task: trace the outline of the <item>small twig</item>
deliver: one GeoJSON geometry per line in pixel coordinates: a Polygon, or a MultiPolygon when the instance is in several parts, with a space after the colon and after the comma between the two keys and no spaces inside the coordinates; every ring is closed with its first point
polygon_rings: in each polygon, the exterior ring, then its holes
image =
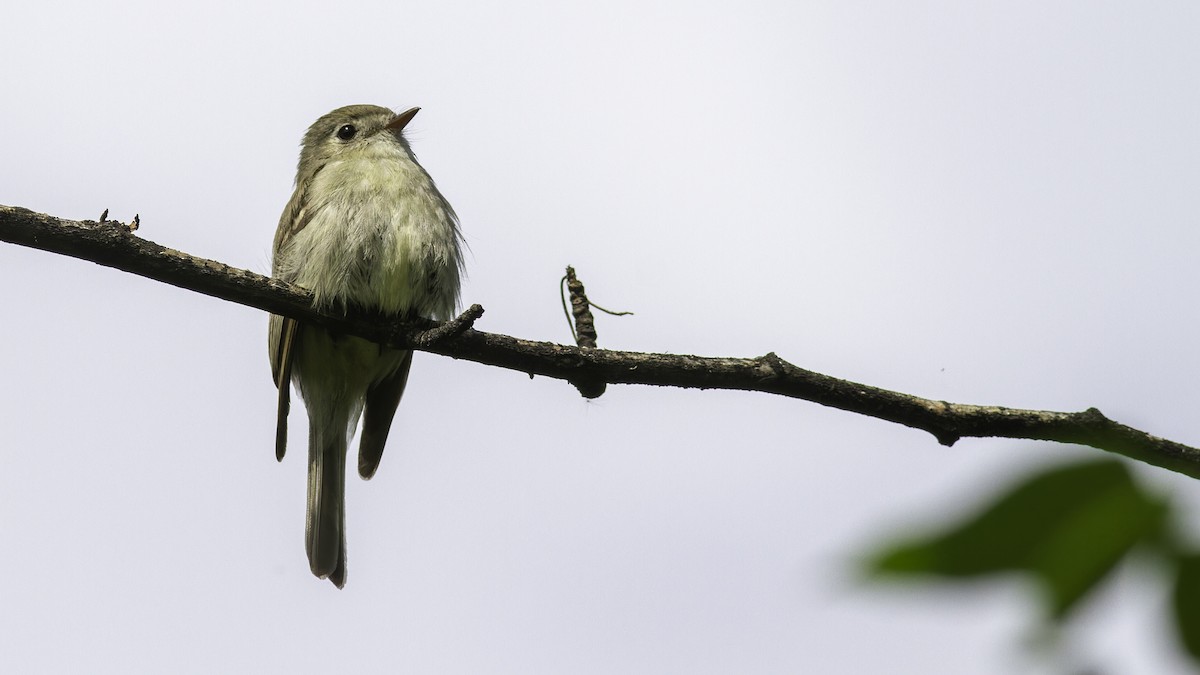
{"type": "Polygon", "coordinates": [[[577,281],[573,267],[567,266],[567,273],[560,279],[560,296],[562,307],[574,340],[579,346],[584,347],[588,346],[595,347],[594,341],[595,337],[594,322],[587,308],[592,307],[613,316],[622,316],[635,314],[629,311],[613,311],[600,306],[586,296],[582,283],[577,281]],[[567,294],[564,287],[568,285],[569,281],[571,286],[571,305],[583,308],[582,313],[586,318],[585,319],[592,328],[592,345],[582,343],[576,328],[576,322],[572,317],[572,312],[568,308],[567,294]]]}
{"type": "Polygon", "coordinates": [[[571,312],[574,318],[574,332],[578,346],[585,348],[597,348],[597,335],[594,324],[594,319],[590,311],[589,304],[583,284],[576,278],[575,269],[571,266],[567,266],[565,278],[570,295],[571,312]]]}
{"type": "Polygon", "coordinates": [[[447,340],[460,335],[467,330],[473,327],[476,320],[484,314],[484,310],[480,304],[474,304],[458,316],[442,324],[430,329],[416,332],[411,337],[412,342],[419,347],[426,348],[435,346],[447,340]]]}
{"type": "Polygon", "coordinates": [[[569,277],[565,274],[560,281],[560,297],[562,304],[562,308],[570,330],[572,335],[572,340],[578,344],[578,336],[576,332],[575,325],[568,307],[567,295],[565,291],[565,286],[569,277]]]}
{"type": "Polygon", "coordinates": [[[590,306],[612,316],[623,316],[634,315],[634,312],[630,311],[617,311],[609,310],[597,304],[593,301],[589,299],[590,306]]]}
{"type": "MultiPolygon", "coordinates": [[[[129,224],[123,224],[118,221],[112,221],[112,224],[124,227],[127,232],[134,232],[139,228],[140,222],[140,217],[136,213],[133,219],[129,224]]],[[[109,209],[105,208],[97,221],[98,224],[110,225],[108,218],[109,214],[109,209]]]]}

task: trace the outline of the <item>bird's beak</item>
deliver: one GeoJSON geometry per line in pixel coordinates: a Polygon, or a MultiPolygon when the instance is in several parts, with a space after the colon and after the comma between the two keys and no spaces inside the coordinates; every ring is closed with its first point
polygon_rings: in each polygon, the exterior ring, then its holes
{"type": "Polygon", "coordinates": [[[403,130],[408,123],[412,120],[420,109],[419,107],[413,107],[397,116],[384,127],[387,129],[392,130],[397,132],[403,130]]]}

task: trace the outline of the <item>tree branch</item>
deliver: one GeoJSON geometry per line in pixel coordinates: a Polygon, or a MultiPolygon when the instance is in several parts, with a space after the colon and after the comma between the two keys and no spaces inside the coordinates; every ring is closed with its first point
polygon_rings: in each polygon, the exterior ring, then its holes
{"type": "Polygon", "coordinates": [[[927,431],[947,446],[964,437],[1000,437],[1054,441],[1091,446],[1200,479],[1200,450],[1152,435],[1112,421],[1095,409],[1070,413],[960,404],[931,400],[831,377],[800,368],[771,353],[755,358],[719,358],[592,349],[533,341],[475,330],[471,327],[484,311],[475,304],[461,316],[444,324],[423,320],[397,322],[357,312],[341,316],[320,313],[313,308],[311,295],[301,288],[247,271],[173,250],[133,235],[130,226],[113,221],[71,221],[15,207],[0,206],[0,240],[88,260],[208,295],[370,339],[393,347],[415,349],[567,381],[758,391],[802,399],[927,431]]]}

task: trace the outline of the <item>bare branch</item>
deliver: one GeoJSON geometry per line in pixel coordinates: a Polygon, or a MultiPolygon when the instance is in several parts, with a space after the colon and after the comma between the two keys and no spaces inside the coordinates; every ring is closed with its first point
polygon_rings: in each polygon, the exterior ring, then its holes
{"type": "Polygon", "coordinates": [[[1108,419],[1095,408],[1071,413],[959,404],[931,400],[835,378],[800,368],[771,353],[755,358],[719,358],[603,350],[532,341],[471,329],[484,310],[477,305],[447,324],[418,320],[398,323],[361,313],[339,316],[321,314],[311,306],[311,296],[304,289],[211,260],[194,257],[134,236],[129,226],[111,220],[103,222],[66,220],[16,207],[0,206],[0,240],[88,260],[208,295],[367,338],[399,348],[410,348],[567,381],[758,391],[802,399],[927,431],[947,446],[964,437],[999,437],[1055,441],[1092,446],[1200,479],[1200,450],[1142,432],[1108,419]]]}

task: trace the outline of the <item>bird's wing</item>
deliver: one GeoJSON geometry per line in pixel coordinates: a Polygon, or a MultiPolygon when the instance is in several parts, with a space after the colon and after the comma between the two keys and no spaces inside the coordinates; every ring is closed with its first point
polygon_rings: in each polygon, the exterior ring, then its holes
{"type": "Polygon", "coordinates": [[[291,373],[296,341],[299,325],[294,319],[273,315],[270,318],[270,352],[273,378],[278,389],[276,453],[277,460],[282,460],[286,451],[287,433],[287,419],[290,407],[291,373]]]}
{"type": "MultiPolygon", "coordinates": [[[[269,329],[269,351],[273,379],[278,389],[276,453],[277,460],[282,460],[286,451],[287,433],[287,418],[290,408],[290,387],[292,364],[299,325],[296,320],[271,314],[269,329]]],[[[311,221],[314,211],[305,206],[307,202],[305,190],[299,184],[282,213],[273,244],[273,266],[275,273],[279,273],[280,258],[288,242],[311,221]]]]}

